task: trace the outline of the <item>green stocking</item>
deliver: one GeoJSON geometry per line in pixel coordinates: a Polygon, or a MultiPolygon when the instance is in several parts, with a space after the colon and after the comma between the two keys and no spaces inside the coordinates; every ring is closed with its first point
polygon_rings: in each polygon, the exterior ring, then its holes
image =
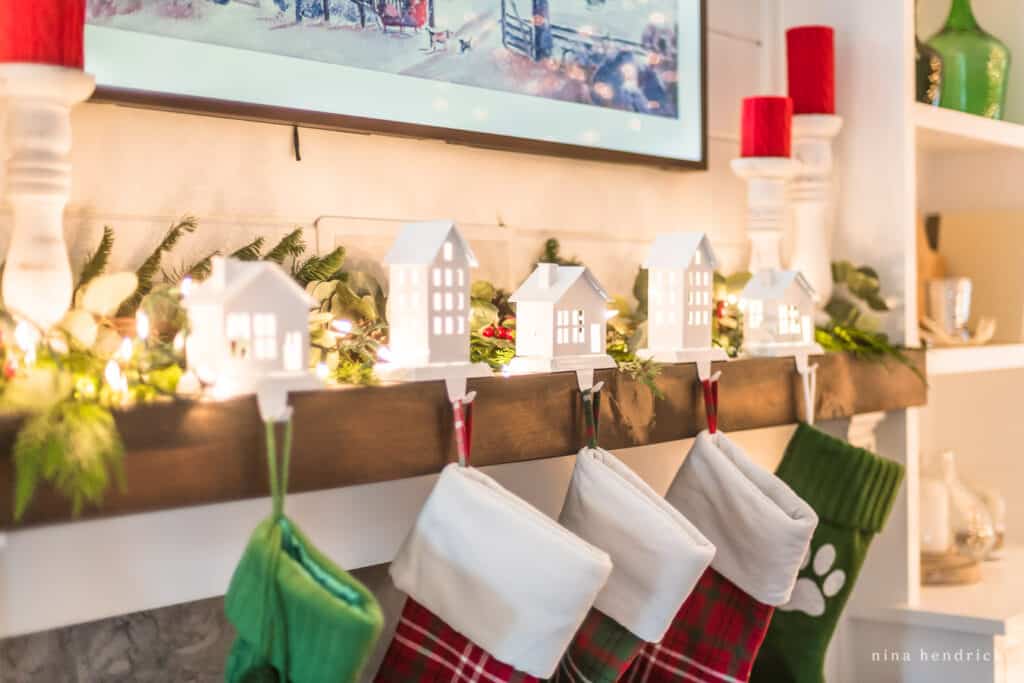
{"type": "Polygon", "coordinates": [[[233,576],[225,601],[226,614],[239,633],[227,662],[225,676],[226,683],[350,683],[356,680],[379,635],[383,619],[378,602],[368,590],[319,551],[284,513],[284,500],[287,489],[292,430],[290,421],[285,430],[283,466],[277,463],[275,425],[267,423],[267,456],[274,512],[255,529],[233,576]]]}
{"type": "Polygon", "coordinates": [[[901,484],[904,472],[903,466],[841,441],[802,423],[790,443],[776,474],[814,509],[820,520],[789,603],[777,609],[753,669],[751,683],[824,683],[824,662],[827,648],[862,566],[872,539],[883,528],[901,484]]]}

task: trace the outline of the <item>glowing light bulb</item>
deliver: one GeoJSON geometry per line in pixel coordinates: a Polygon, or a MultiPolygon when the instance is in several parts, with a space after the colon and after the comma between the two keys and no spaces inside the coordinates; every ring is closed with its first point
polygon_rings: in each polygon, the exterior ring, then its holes
{"type": "Polygon", "coordinates": [[[510,365],[504,365],[501,370],[501,375],[506,378],[511,377],[513,373],[510,365]]]}
{"type": "Polygon", "coordinates": [[[144,311],[139,310],[136,315],[136,334],[139,339],[143,341],[147,340],[150,334],[150,321],[148,316],[144,311]]]}
{"type": "Polygon", "coordinates": [[[18,322],[15,328],[14,335],[16,345],[22,350],[26,365],[31,365],[35,362],[39,337],[38,331],[30,323],[23,320],[18,322]]]}
{"type": "Polygon", "coordinates": [[[392,362],[394,357],[392,353],[388,347],[384,346],[380,346],[378,350],[377,355],[378,359],[384,362],[392,362]]]}
{"type": "Polygon", "coordinates": [[[179,331],[175,336],[172,343],[173,349],[175,352],[180,353],[186,348],[186,337],[183,331],[179,331]]]}
{"type": "Polygon", "coordinates": [[[186,277],[181,280],[179,287],[181,294],[183,298],[187,298],[191,294],[193,287],[194,283],[191,277],[186,277]]]}
{"type": "Polygon", "coordinates": [[[317,378],[321,381],[326,381],[329,375],[329,369],[326,363],[321,362],[316,366],[315,373],[317,378]]]}
{"type": "Polygon", "coordinates": [[[116,354],[118,358],[125,362],[131,361],[133,354],[133,346],[132,341],[129,337],[124,337],[116,354]]]}
{"type": "Polygon", "coordinates": [[[604,313],[605,320],[610,320],[618,316],[618,311],[612,310],[606,310],[604,313]]]}
{"type": "Polygon", "coordinates": [[[333,321],[332,326],[333,330],[339,334],[346,335],[352,332],[353,324],[347,320],[340,319],[333,321]]]}
{"type": "Polygon", "coordinates": [[[727,299],[728,304],[732,305],[736,305],[738,301],[738,300],[737,296],[733,294],[728,294],[727,299]]]}
{"type": "Polygon", "coordinates": [[[108,386],[117,391],[121,391],[122,381],[122,375],[120,367],[116,361],[111,358],[106,365],[104,371],[104,379],[108,386]]]}

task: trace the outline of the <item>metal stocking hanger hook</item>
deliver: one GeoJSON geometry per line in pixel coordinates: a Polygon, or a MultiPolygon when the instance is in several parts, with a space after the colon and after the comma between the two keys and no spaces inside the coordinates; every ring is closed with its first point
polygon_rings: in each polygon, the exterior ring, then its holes
{"type": "Polygon", "coordinates": [[[719,371],[710,376],[704,376],[700,377],[700,382],[702,387],[708,430],[709,434],[716,434],[718,426],[719,388],[719,381],[722,373],[719,371]]]}
{"type": "Polygon", "coordinates": [[[459,465],[468,468],[471,464],[473,414],[472,405],[476,397],[476,391],[466,392],[466,378],[445,378],[447,396],[452,406],[454,433],[459,465]]]}
{"type": "Polygon", "coordinates": [[[586,429],[585,433],[586,439],[586,447],[598,449],[598,433],[600,414],[600,392],[604,385],[603,381],[594,383],[594,369],[582,369],[576,371],[578,385],[580,390],[583,403],[583,410],[586,429]]]}
{"type": "Polygon", "coordinates": [[[815,421],[815,404],[817,381],[817,376],[818,364],[810,364],[808,354],[795,354],[794,359],[797,371],[801,378],[804,401],[805,417],[806,424],[814,426],[815,421]]]}

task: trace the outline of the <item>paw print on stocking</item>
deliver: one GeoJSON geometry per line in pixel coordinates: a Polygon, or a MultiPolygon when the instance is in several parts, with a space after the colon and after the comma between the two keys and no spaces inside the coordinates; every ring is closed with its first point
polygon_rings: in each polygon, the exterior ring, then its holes
{"type": "MultiPolygon", "coordinates": [[[[835,547],[831,544],[825,544],[818,549],[813,558],[813,572],[808,576],[798,578],[790,602],[777,608],[782,611],[800,611],[812,617],[820,617],[826,613],[827,599],[834,597],[844,588],[847,574],[841,569],[833,570],[837,555],[835,547]]],[[[801,573],[807,568],[811,558],[810,547],[801,567],[801,573]]]]}

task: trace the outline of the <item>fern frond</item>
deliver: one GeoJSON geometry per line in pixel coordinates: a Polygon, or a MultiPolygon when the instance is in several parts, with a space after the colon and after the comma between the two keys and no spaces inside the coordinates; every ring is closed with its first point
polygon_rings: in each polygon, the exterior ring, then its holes
{"type": "Polygon", "coordinates": [[[162,271],[162,279],[169,284],[174,285],[178,284],[186,277],[190,278],[198,282],[207,279],[212,271],[212,259],[221,253],[218,251],[214,251],[193,264],[183,264],[179,267],[175,269],[162,271]]]}
{"type": "Polygon", "coordinates": [[[303,286],[313,281],[325,281],[334,279],[340,270],[345,258],[345,247],[338,247],[324,256],[313,256],[296,265],[293,271],[293,277],[303,286]]]}
{"type": "Polygon", "coordinates": [[[163,256],[174,248],[185,235],[193,233],[198,227],[197,218],[190,216],[185,216],[169,228],[164,238],[136,272],[138,280],[138,287],[133,295],[123,302],[117,313],[118,317],[126,317],[134,315],[141,301],[153,288],[155,275],[160,271],[160,267],[163,256]]]}
{"type": "Polygon", "coordinates": [[[250,243],[231,253],[229,257],[244,261],[252,261],[259,260],[262,248],[265,242],[264,237],[258,237],[250,243]]]}
{"type": "Polygon", "coordinates": [[[296,258],[305,252],[306,247],[301,228],[297,228],[282,238],[262,259],[280,264],[283,264],[284,260],[288,257],[296,258]]]}
{"type": "Polygon", "coordinates": [[[75,289],[76,293],[91,281],[105,272],[114,243],[114,230],[109,226],[104,226],[102,237],[95,251],[88,256],[83,266],[75,289]]]}

